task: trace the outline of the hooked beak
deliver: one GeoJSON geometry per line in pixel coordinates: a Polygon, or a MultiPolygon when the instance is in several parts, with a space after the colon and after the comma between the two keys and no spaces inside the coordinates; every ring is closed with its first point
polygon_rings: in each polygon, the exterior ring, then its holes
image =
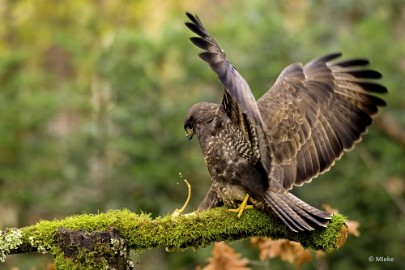
{"type": "Polygon", "coordinates": [[[185,130],[185,134],[188,140],[191,141],[194,134],[194,130],[192,128],[188,128],[185,130]]]}

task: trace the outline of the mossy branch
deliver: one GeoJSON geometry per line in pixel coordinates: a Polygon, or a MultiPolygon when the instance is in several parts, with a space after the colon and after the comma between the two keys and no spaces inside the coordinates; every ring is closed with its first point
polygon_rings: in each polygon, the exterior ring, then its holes
{"type": "Polygon", "coordinates": [[[239,220],[234,213],[229,213],[224,206],[195,214],[174,217],[170,215],[163,217],[154,218],[146,214],[136,214],[126,210],[115,210],[95,215],[86,214],[69,217],[62,220],[46,221],[41,221],[37,224],[19,229],[7,229],[0,232],[0,259],[4,260],[6,255],[36,251],[41,252],[51,252],[56,258],[63,251],[58,235],[62,228],[72,231],[101,232],[110,231],[113,227],[125,241],[127,248],[137,251],[155,248],[166,248],[173,251],[191,247],[196,248],[203,247],[218,241],[230,241],[253,237],[270,237],[274,239],[287,239],[299,242],[305,247],[325,251],[331,251],[342,246],[346,239],[347,231],[343,216],[339,214],[334,215],[327,228],[318,228],[314,231],[296,233],[289,230],[277,217],[266,214],[256,209],[245,211],[239,220]]]}

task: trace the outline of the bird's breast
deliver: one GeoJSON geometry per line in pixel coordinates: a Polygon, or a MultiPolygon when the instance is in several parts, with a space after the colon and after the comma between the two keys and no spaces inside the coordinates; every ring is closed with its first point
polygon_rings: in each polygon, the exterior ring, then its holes
{"type": "Polygon", "coordinates": [[[205,138],[204,142],[201,146],[204,156],[205,163],[210,175],[214,186],[217,191],[218,195],[227,206],[234,207],[236,202],[241,201],[247,193],[255,198],[260,198],[262,194],[267,187],[267,176],[263,169],[260,162],[254,155],[251,149],[251,146],[244,136],[239,130],[230,128],[223,128],[217,133],[213,133],[209,136],[205,138]]]}
{"type": "Polygon", "coordinates": [[[244,138],[240,131],[231,128],[229,129],[224,129],[216,134],[212,134],[207,140],[205,145],[205,149],[203,149],[205,162],[208,170],[214,182],[221,182],[239,185],[243,178],[250,177],[249,172],[253,169],[255,161],[254,162],[254,157],[249,144],[244,138]]]}

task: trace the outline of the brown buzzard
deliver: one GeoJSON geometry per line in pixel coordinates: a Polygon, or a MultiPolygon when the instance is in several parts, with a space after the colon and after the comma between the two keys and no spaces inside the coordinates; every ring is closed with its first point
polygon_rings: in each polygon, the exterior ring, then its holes
{"type": "Polygon", "coordinates": [[[184,128],[189,140],[195,133],[198,138],[212,182],[210,189],[197,211],[201,211],[223,204],[229,207],[234,207],[241,202],[240,215],[248,202],[261,209],[274,213],[293,231],[313,230],[315,225],[326,226],[331,215],[307,204],[289,192],[294,186],[300,186],[326,171],[341,157],[344,152],[352,149],[372,122],[372,117],[385,102],[372,93],[384,93],[388,89],[372,81],[381,77],[379,72],[365,68],[370,63],[364,59],[335,61],[342,54],[334,53],[315,59],[305,65],[294,63],[283,70],[273,86],[256,102],[246,81],[228,61],[224,52],[205,29],[198,17],[187,13],[188,18],[192,21],[185,23],[187,27],[199,37],[191,37],[191,42],[204,51],[199,56],[207,63],[218,76],[225,89],[221,104],[201,103],[192,106],[185,117],[184,128]]]}

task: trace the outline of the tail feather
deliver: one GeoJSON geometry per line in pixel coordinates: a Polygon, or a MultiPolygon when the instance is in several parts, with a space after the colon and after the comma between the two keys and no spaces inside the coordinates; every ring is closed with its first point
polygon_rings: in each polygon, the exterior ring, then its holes
{"type": "Polygon", "coordinates": [[[305,221],[285,202],[279,197],[277,193],[271,193],[270,196],[266,196],[266,201],[272,209],[283,221],[291,230],[296,232],[298,231],[313,230],[313,228],[305,221]]]}
{"type": "Polygon", "coordinates": [[[319,218],[330,220],[330,216],[326,213],[319,210],[310,206],[291,194],[288,193],[287,196],[280,196],[280,199],[284,200],[287,204],[290,203],[291,208],[299,215],[306,219],[311,221],[319,226],[324,227],[328,224],[323,221],[324,222],[322,222],[314,217],[315,216],[319,218]]]}
{"type": "Polygon", "coordinates": [[[265,200],[268,205],[277,215],[291,230],[296,232],[301,231],[310,231],[314,230],[314,225],[326,227],[331,216],[330,214],[319,210],[309,205],[293,195],[289,193],[276,193],[271,191],[265,194],[265,200]]]}
{"type": "Polygon", "coordinates": [[[285,217],[289,219],[288,221],[283,217],[284,212],[279,210],[282,210],[275,204],[269,204],[271,208],[277,215],[289,228],[290,229],[295,232],[298,232],[296,228],[300,225],[297,224],[287,216],[285,217]]]}

